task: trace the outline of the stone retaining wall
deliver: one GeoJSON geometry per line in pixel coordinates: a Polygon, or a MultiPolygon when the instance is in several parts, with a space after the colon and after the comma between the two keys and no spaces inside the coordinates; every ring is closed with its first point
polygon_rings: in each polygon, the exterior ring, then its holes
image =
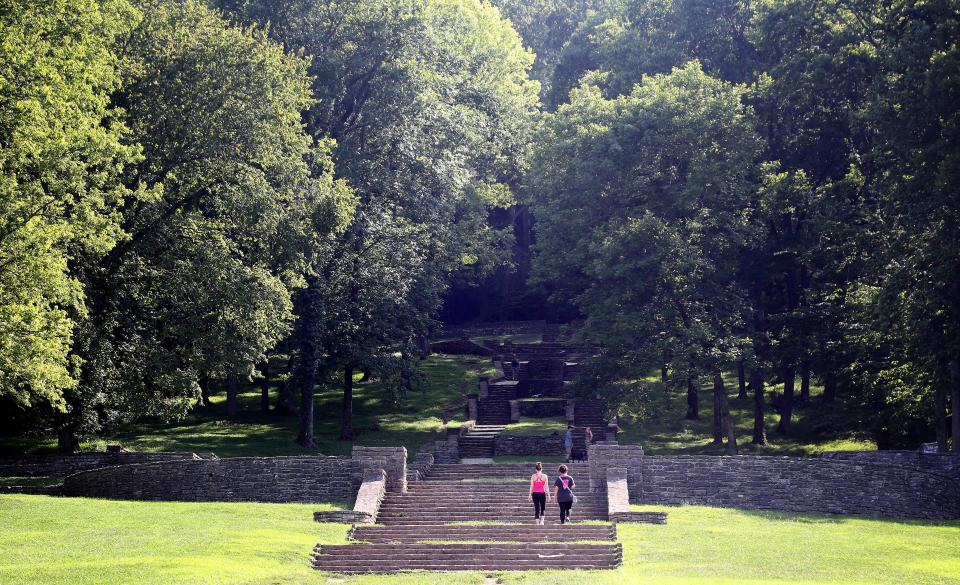
{"type": "Polygon", "coordinates": [[[63,477],[86,470],[119,465],[203,459],[216,459],[215,455],[209,454],[198,455],[190,452],[96,452],[94,453],[79,453],[68,455],[53,455],[6,457],[0,458],[0,476],[40,476],[63,477]]]}
{"type": "Polygon", "coordinates": [[[560,455],[564,453],[561,435],[557,434],[542,436],[506,436],[500,434],[495,437],[495,455],[560,455]]]}
{"type": "Polygon", "coordinates": [[[905,466],[833,459],[808,459],[789,457],[738,456],[734,457],[702,456],[643,456],[629,446],[595,445],[590,448],[591,490],[606,490],[607,468],[627,468],[630,500],[635,503],[672,505],[693,504],[751,509],[767,509],[797,512],[829,513],[900,518],[949,519],[960,518],[960,482],[951,477],[905,466]]]}
{"type": "Polygon", "coordinates": [[[507,321],[492,323],[469,323],[457,325],[445,325],[442,335],[450,337],[455,336],[486,336],[533,333],[542,333],[547,326],[545,319],[532,321],[507,321]]]}
{"type": "Polygon", "coordinates": [[[425,452],[417,452],[414,463],[408,466],[407,475],[407,481],[408,485],[412,482],[418,481],[426,477],[429,473],[433,466],[435,461],[435,457],[433,453],[425,452]]]}
{"type": "Polygon", "coordinates": [[[952,453],[922,453],[918,451],[842,451],[822,453],[821,457],[825,459],[854,461],[910,467],[950,476],[960,480],[960,455],[952,453]]]}
{"type": "Polygon", "coordinates": [[[352,458],[361,462],[364,471],[372,471],[385,470],[387,478],[386,490],[392,492],[407,492],[407,451],[405,447],[377,447],[355,446],[352,449],[352,458]]]}
{"type": "Polygon", "coordinates": [[[170,501],[241,501],[310,503],[353,500],[363,477],[362,461],[344,457],[300,457],[234,458],[211,460],[183,460],[115,466],[81,472],[65,478],[61,491],[64,495],[121,499],[170,501]]]}
{"type": "Polygon", "coordinates": [[[566,411],[566,400],[548,399],[541,400],[519,400],[519,414],[524,417],[543,418],[564,416],[566,411]]]}
{"type": "Polygon", "coordinates": [[[485,346],[472,341],[468,339],[457,339],[432,342],[430,345],[430,352],[449,355],[472,355],[485,356],[489,357],[494,355],[494,351],[485,346]]]}

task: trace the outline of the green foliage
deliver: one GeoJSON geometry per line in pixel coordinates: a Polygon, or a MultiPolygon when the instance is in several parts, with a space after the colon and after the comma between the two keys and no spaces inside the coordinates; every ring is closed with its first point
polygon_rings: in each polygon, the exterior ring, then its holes
{"type": "MultiPolygon", "coordinates": [[[[459,390],[466,384],[474,385],[478,375],[490,375],[490,361],[479,357],[434,355],[420,363],[421,381],[399,401],[389,386],[378,380],[359,383],[359,372],[355,381],[355,440],[339,441],[338,414],[342,397],[339,381],[324,382],[317,390],[315,442],[320,453],[348,455],[353,445],[406,447],[411,460],[421,447],[430,446],[435,433],[442,427],[447,407],[460,399],[459,390]]],[[[166,451],[213,452],[222,457],[298,455],[317,452],[305,449],[292,440],[297,431],[297,419],[259,411],[260,389],[252,384],[242,385],[238,395],[239,411],[235,417],[227,417],[225,396],[222,387],[212,389],[210,406],[194,409],[181,420],[172,423],[153,416],[120,426],[107,435],[104,443],[83,445],[84,449],[103,450],[106,444],[119,444],[132,450],[149,452],[166,451]]],[[[0,452],[41,454],[55,449],[56,445],[39,438],[0,439],[0,452]]],[[[465,417],[465,403],[449,413],[465,417]]],[[[271,397],[276,398],[276,385],[271,387],[271,397]]]]}
{"type": "Polygon", "coordinates": [[[76,386],[78,361],[69,358],[75,332],[75,318],[85,312],[83,287],[72,270],[79,257],[101,258],[122,236],[120,206],[131,193],[119,181],[124,165],[137,159],[137,147],[123,144],[126,131],[118,110],[111,106],[109,96],[121,83],[116,59],[109,50],[115,38],[123,32],[132,14],[122,1],[64,0],[42,3],[6,0],[0,3],[0,187],[0,397],[8,397],[20,409],[48,403],[58,410],[65,408],[62,393],[76,386]]]}
{"type": "MultiPolygon", "coordinates": [[[[741,103],[742,89],[711,78],[695,62],[668,75],[648,77],[629,94],[607,101],[594,85],[581,86],[549,122],[535,165],[533,208],[538,217],[538,257],[534,275],[560,295],[568,295],[590,319],[589,334],[605,344],[603,357],[587,376],[588,390],[609,384],[627,372],[642,373],[659,364],[665,351],[674,356],[673,367],[680,380],[716,368],[743,353],[742,323],[746,296],[735,281],[736,256],[755,234],[749,221],[750,179],[762,144],[753,129],[750,112],[741,103]]],[[[607,388],[617,394],[617,384],[607,388]]]]}
{"type": "Polygon", "coordinates": [[[89,432],[142,415],[183,416],[197,396],[199,378],[249,371],[288,331],[292,320],[291,289],[302,285],[304,274],[330,233],[345,220],[349,210],[348,192],[332,178],[330,144],[314,141],[303,131],[301,112],[312,104],[306,60],[287,54],[261,30],[236,28],[202,4],[160,1],[143,4],[143,18],[131,29],[119,55],[127,78],[114,100],[123,105],[130,130],[127,140],[142,149],[142,159],[126,171],[125,180],[133,187],[150,186],[145,196],[124,205],[122,225],[128,236],[101,261],[83,265],[90,308],[73,351],[85,363],[80,385],[68,394],[70,413],[63,425],[73,431],[89,432]]]}

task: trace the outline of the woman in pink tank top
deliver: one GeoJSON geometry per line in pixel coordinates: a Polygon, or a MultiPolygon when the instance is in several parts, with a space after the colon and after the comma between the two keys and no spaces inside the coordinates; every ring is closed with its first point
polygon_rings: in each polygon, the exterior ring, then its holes
{"type": "Polygon", "coordinates": [[[528,500],[534,502],[535,516],[535,524],[544,525],[546,503],[548,496],[548,490],[545,489],[548,482],[548,477],[542,473],[542,465],[538,461],[535,466],[535,472],[530,479],[530,490],[528,500]]]}

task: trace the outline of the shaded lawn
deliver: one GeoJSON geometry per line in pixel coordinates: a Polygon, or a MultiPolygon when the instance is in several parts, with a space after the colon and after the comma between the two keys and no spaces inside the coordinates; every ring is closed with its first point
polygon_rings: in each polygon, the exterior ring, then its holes
{"type": "Polygon", "coordinates": [[[520,417],[518,422],[507,425],[501,434],[504,436],[544,436],[556,433],[561,435],[565,433],[567,428],[567,421],[565,417],[547,417],[543,418],[525,417],[520,417]]]}
{"type": "Polygon", "coordinates": [[[542,334],[538,333],[525,333],[523,334],[513,334],[486,336],[482,336],[470,337],[471,341],[482,344],[490,343],[495,345],[510,342],[516,344],[538,344],[542,342],[542,334]]]}
{"type": "MultiPolygon", "coordinates": [[[[805,404],[795,404],[793,412],[793,433],[788,438],[775,432],[780,416],[768,405],[773,392],[782,392],[782,384],[766,386],[767,405],[765,416],[767,444],[762,446],[751,444],[754,414],[752,393],[748,399],[736,399],[738,389],[736,373],[726,373],[724,378],[731,411],[737,431],[739,450],[743,454],[814,456],[827,451],[850,450],[876,450],[876,444],[871,440],[847,430],[855,426],[857,413],[839,401],[830,406],[821,404],[822,387],[811,383],[811,400],[805,404]]],[[[666,388],[653,377],[644,380],[651,383],[649,412],[639,421],[622,416],[620,425],[623,432],[618,436],[620,443],[641,444],[647,454],[725,454],[724,446],[712,445],[713,405],[712,380],[704,380],[699,391],[700,420],[693,421],[684,419],[687,407],[685,390],[666,388]]],[[[799,376],[796,383],[796,394],[799,395],[799,376]]]]}
{"type": "MultiPolygon", "coordinates": [[[[356,383],[354,389],[354,425],[356,436],[355,441],[339,441],[343,389],[335,385],[318,386],[315,400],[316,438],[321,454],[349,454],[353,445],[378,446],[405,446],[412,457],[420,446],[428,442],[442,424],[443,407],[459,396],[463,384],[473,390],[478,373],[488,374],[493,367],[488,358],[434,355],[420,365],[427,379],[422,388],[412,390],[399,401],[377,382],[356,383]]],[[[182,421],[168,422],[149,420],[124,427],[106,440],[85,444],[85,448],[104,448],[105,443],[117,443],[136,451],[178,451],[213,452],[222,457],[295,455],[309,453],[294,442],[298,426],[297,418],[260,413],[260,389],[245,383],[239,397],[239,414],[232,419],[226,416],[225,395],[221,388],[211,393],[211,406],[198,406],[182,421]]],[[[0,440],[5,450],[36,453],[55,451],[55,439],[26,439],[0,440]]],[[[275,403],[275,386],[271,402],[275,403]]]]}
{"type": "MultiPolygon", "coordinates": [[[[487,573],[419,573],[384,576],[343,576],[318,573],[309,568],[309,553],[316,543],[338,544],[346,542],[347,525],[313,523],[312,512],[341,505],[128,502],[36,496],[0,495],[0,583],[7,585],[102,585],[109,584],[248,585],[345,583],[361,585],[484,584],[487,573]]],[[[618,533],[624,548],[624,567],[614,571],[501,573],[492,575],[505,584],[563,583],[567,585],[682,584],[716,585],[743,584],[960,584],[960,522],[894,521],[832,516],[745,511],[692,506],[671,508],[667,526],[619,524],[618,533]]],[[[638,510],[660,510],[664,507],[634,506],[638,510]]]]}

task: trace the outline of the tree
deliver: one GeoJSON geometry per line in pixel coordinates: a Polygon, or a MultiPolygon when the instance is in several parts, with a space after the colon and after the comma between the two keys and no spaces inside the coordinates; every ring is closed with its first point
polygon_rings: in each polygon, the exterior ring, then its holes
{"type": "MultiPolygon", "coordinates": [[[[301,357],[319,352],[317,364],[323,378],[339,371],[345,384],[341,436],[352,439],[352,372],[363,366],[402,394],[411,372],[417,339],[430,334],[443,291],[454,274],[480,264],[491,268],[507,240],[485,223],[490,207],[508,207],[513,201],[510,185],[518,183],[537,100],[537,85],[526,78],[533,56],[523,49],[515,32],[493,7],[471,0],[379,0],[365,3],[310,2],[284,8],[267,2],[226,3],[239,19],[269,23],[271,32],[289,46],[300,47],[310,56],[315,102],[306,119],[311,135],[336,139],[337,173],[349,181],[359,197],[356,220],[315,267],[317,278],[309,298],[323,308],[312,313],[320,322],[301,329],[315,336],[298,340],[301,357]]],[[[301,392],[312,396],[311,378],[300,379],[301,392]]],[[[302,427],[300,442],[312,440],[302,427]]]]}
{"type": "Polygon", "coordinates": [[[126,128],[108,95],[120,85],[120,72],[109,48],[133,14],[123,2],[95,2],[91,0],[62,0],[44,3],[4,0],[0,5],[0,160],[0,397],[8,397],[21,409],[64,410],[64,393],[76,388],[79,363],[69,355],[76,333],[76,320],[86,313],[83,287],[73,269],[79,257],[97,261],[122,237],[119,214],[122,203],[136,196],[120,182],[122,168],[137,158],[137,147],[124,143],[126,128]]]}
{"type": "MultiPolygon", "coordinates": [[[[712,374],[742,358],[748,344],[741,332],[748,305],[745,294],[736,280],[737,254],[755,234],[748,210],[753,191],[751,179],[762,144],[752,127],[751,114],[741,101],[743,89],[709,77],[695,61],[667,75],[648,76],[628,95],[606,100],[598,87],[588,84],[571,93],[571,101],[550,118],[534,161],[532,207],[539,218],[536,277],[577,304],[589,320],[587,335],[605,344],[605,351],[637,378],[660,366],[665,351],[671,358],[669,370],[674,382],[691,387],[702,374],[712,374]]],[[[694,391],[688,417],[697,416],[694,391]]]]}
{"type": "Polygon", "coordinates": [[[152,414],[167,417],[183,416],[197,395],[197,381],[209,376],[226,378],[234,413],[237,378],[248,373],[289,329],[292,318],[290,291],[299,287],[323,239],[344,222],[350,207],[348,193],[333,178],[329,144],[312,140],[304,131],[300,115],[311,103],[305,59],[289,55],[260,30],[235,28],[205,6],[190,2],[157,1],[143,4],[144,15],[118,49],[127,77],[112,99],[125,110],[130,132],[127,140],[141,149],[142,159],[123,173],[131,188],[149,186],[145,196],[124,206],[121,225],[127,235],[102,261],[85,262],[81,268],[90,308],[73,351],[84,363],[80,384],[66,396],[70,409],[62,425],[71,432],[90,432],[134,417],[152,414]]]}

